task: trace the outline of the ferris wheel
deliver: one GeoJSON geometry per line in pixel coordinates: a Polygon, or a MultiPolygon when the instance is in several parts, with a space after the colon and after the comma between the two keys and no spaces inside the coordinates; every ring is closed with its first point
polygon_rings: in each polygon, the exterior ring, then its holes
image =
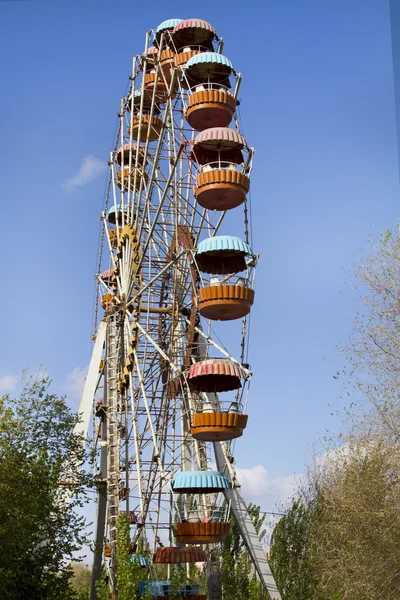
{"type": "MultiPolygon", "coordinates": [[[[248,202],[253,151],[241,133],[237,110],[241,77],[223,51],[223,41],[209,23],[196,19],[169,19],[147,34],[143,53],[134,57],[129,89],[120,104],[118,133],[109,160],[109,180],[102,220],[93,351],[81,401],[82,429],[87,431],[93,419],[100,476],[93,575],[96,580],[105,562],[112,591],[114,585],[117,518],[122,512],[130,516],[132,551],[145,548],[140,558],[146,570],[142,588],[156,597],[168,597],[168,582],[158,583],[153,565],[204,562],[208,573],[208,597],[213,600],[220,598],[218,549],[228,534],[233,514],[256,570],[271,600],[281,599],[242,496],[234,465],[233,442],[244,434],[248,418],[246,411],[251,373],[247,358],[248,318],[254,299],[254,277],[258,258],[250,244],[248,202]],[[235,215],[234,232],[224,224],[227,212],[235,215]],[[226,348],[224,337],[237,342],[226,348]]],[[[205,599],[189,582],[180,593],[205,599]]]]}

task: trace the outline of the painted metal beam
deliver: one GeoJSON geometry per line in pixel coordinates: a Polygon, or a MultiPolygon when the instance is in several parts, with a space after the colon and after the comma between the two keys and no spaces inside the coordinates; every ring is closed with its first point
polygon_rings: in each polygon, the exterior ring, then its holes
{"type": "MultiPolygon", "coordinates": [[[[98,496],[94,553],[93,558],[93,563],[91,579],[90,600],[97,600],[96,582],[100,579],[102,571],[102,563],[103,559],[107,504],[107,485],[108,459],[107,436],[108,426],[107,419],[108,421],[107,409],[102,413],[101,426],[100,457],[100,479],[98,496]]],[[[104,392],[103,403],[107,407],[107,384],[106,377],[104,377],[104,392]]]]}
{"type": "Polygon", "coordinates": [[[81,421],[77,423],[74,429],[75,434],[82,434],[87,438],[90,421],[91,421],[94,397],[98,383],[99,373],[98,371],[106,335],[107,323],[101,320],[98,330],[95,341],[81,398],[78,410],[78,412],[81,416],[81,421]]]}
{"type": "MultiPolygon", "coordinates": [[[[269,600],[282,600],[265,554],[248,511],[245,501],[242,494],[240,485],[235,477],[231,488],[224,490],[225,497],[229,503],[243,540],[249,553],[255,568],[268,596],[269,600]]],[[[223,448],[223,442],[214,442],[214,447],[217,469],[223,473],[227,468],[231,473],[234,468],[228,461],[223,448]]]]}

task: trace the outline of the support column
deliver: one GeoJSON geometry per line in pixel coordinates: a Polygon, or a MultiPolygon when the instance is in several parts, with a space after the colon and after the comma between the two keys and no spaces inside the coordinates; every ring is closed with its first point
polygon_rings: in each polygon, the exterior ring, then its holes
{"type": "MultiPolygon", "coordinates": [[[[101,574],[102,561],[105,529],[107,501],[107,448],[106,444],[107,438],[107,416],[105,412],[102,422],[102,437],[101,441],[105,444],[101,446],[100,453],[100,481],[98,491],[97,518],[96,523],[95,542],[90,595],[90,600],[97,600],[96,583],[100,578],[101,574]]],[[[106,395],[103,400],[107,405],[106,395]]]]}
{"type": "Polygon", "coordinates": [[[107,415],[108,459],[107,493],[109,529],[112,567],[111,571],[112,581],[112,590],[114,593],[114,600],[118,600],[116,590],[116,551],[117,529],[117,520],[119,512],[119,448],[117,404],[118,400],[117,383],[117,363],[118,359],[117,352],[116,336],[117,330],[116,320],[117,316],[111,313],[107,318],[108,322],[106,341],[106,370],[107,400],[108,404],[107,415]]]}
{"type": "MultiPolygon", "coordinates": [[[[269,600],[282,600],[270,568],[264,551],[262,547],[250,516],[242,494],[240,484],[235,480],[232,488],[224,490],[224,495],[229,503],[243,540],[249,553],[254,566],[268,596],[269,600]]],[[[231,473],[234,468],[232,464],[229,464],[224,451],[223,442],[213,442],[218,471],[224,472],[227,468],[231,473]]]]}
{"type": "Polygon", "coordinates": [[[209,600],[222,600],[221,570],[221,559],[218,551],[212,550],[207,557],[206,572],[207,579],[208,597],[209,600]]]}

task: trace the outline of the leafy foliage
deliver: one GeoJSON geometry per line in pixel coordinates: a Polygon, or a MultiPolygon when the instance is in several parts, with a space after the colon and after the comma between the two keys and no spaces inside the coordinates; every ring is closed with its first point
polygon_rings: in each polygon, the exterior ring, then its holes
{"type": "Polygon", "coordinates": [[[77,600],[89,600],[91,577],[91,570],[87,566],[80,563],[73,562],[71,565],[73,575],[70,583],[72,590],[75,592],[77,600]]]}
{"type": "MultiPolygon", "coordinates": [[[[130,600],[136,598],[140,580],[146,579],[147,573],[140,564],[139,559],[139,554],[130,554],[130,526],[129,517],[125,515],[119,515],[117,522],[116,559],[116,586],[118,594],[118,600],[130,600]]],[[[96,589],[98,600],[109,600],[110,596],[107,574],[104,572],[102,577],[96,584],[96,589]]],[[[140,597],[143,600],[150,600],[152,595],[145,595],[140,597]]]]}
{"type": "MultiPolygon", "coordinates": [[[[386,436],[391,435],[394,443],[400,440],[400,405],[399,401],[400,373],[400,237],[387,230],[379,239],[370,258],[359,263],[357,271],[358,284],[356,288],[358,295],[357,299],[361,307],[354,317],[353,329],[350,336],[348,345],[343,348],[348,357],[348,367],[344,374],[351,386],[355,386],[369,401],[374,409],[372,415],[374,428],[378,427],[377,418],[378,414],[386,436]]],[[[363,406],[364,418],[368,415],[363,406]]]]}
{"type": "Polygon", "coordinates": [[[310,563],[309,541],[315,510],[315,503],[311,502],[307,503],[301,498],[297,498],[293,502],[286,514],[279,522],[274,530],[271,542],[271,551],[270,564],[278,587],[286,600],[298,600],[296,599],[308,600],[312,598],[312,592],[314,588],[314,583],[312,567],[310,563]]]}
{"type": "Polygon", "coordinates": [[[375,600],[379,598],[395,600],[400,597],[400,466],[400,404],[399,400],[400,378],[400,238],[391,232],[386,232],[380,239],[372,257],[360,264],[358,270],[360,310],[355,316],[354,327],[345,350],[349,366],[344,373],[346,381],[370,402],[358,405],[354,404],[346,410],[344,427],[322,459],[315,461],[309,469],[304,486],[274,531],[271,552],[274,572],[285,600],[301,597],[307,600],[375,600]]]}
{"type": "Polygon", "coordinates": [[[18,401],[5,396],[0,400],[0,538],[2,542],[2,551],[0,555],[0,586],[3,598],[49,599],[76,598],[75,591],[68,585],[73,572],[67,561],[87,542],[84,519],[75,510],[86,502],[86,487],[92,484],[91,478],[81,466],[89,459],[82,439],[72,433],[78,417],[71,412],[64,399],[49,392],[50,380],[45,377],[36,381],[28,379],[18,401]]]}
{"type": "Polygon", "coordinates": [[[318,516],[313,523],[310,547],[311,554],[317,576],[316,597],[329,598],[338,593],[341,600],[360,598],[371,600],[382,597],[388,600],[394,600],[400,596],[400,579],[398,573],[400,558],[400,448],[387,445],[374,431],[367,434],[362,431],[353,431],[346,446],[346,452],[342,452],[336,460],[326,464],[319,478],[322,492],[318,501],[318,516]]]}
{"type": "Polygon", "coordinates": [[[130,545],[130,526],[129,519],[126,515],[122,515],[118,518],[117,527],[117,571],[116,576],[118,595],[118,600],[130,600],[135,597],[139,585],[139,581],[144,578],[144,571],[140,564],[138,555],[131,555],[129,551],[130,545]]]}

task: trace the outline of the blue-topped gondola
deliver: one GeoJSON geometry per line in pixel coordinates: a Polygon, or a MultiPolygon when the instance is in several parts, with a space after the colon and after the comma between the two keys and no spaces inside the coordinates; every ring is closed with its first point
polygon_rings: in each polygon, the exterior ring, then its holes
{"type": "Polygon", "coordinates": [[[223,55],[215,52],[203,52],[196,55],[189,59],[186,65],[186,69],[192,68],[198,65],[218,65],[229,68],[231,70],[233,70],[233,66],[230,60],[223,55]]]}
{"type": "MultiPolygon", "coordinates": [[[[115,208],[114,204],[108,211],[107,214],[108,221],[112,224],[116,224],[117,218],[120,225],[122,221],[122,206],[121,204],[117,204],[115,208]]],[[[123,212],[124,210],[125,216],[127,213],[127,205],[124,205],[123,212]]]]}
{"type": "Polygon", "coordinates": [[[240,238],[233,236],[222,235],[224,236],[214,236],[206,239],[199,243],[197,251],[197,254],[226,251],[237,253],[242,253],[245,255],[254,255],[249,245],[240,238]]]}
{"type": "MultiPolygon", "coordinates": [[[[168,31],[172,32],[176,26],[182,21],[182,19],[176,18],[171,18],[173,19],[168,19],[159,24],[155,32],[154,39],[154,43],[156,46],[159,44],[162,34],[168,31]]],[[[169,42],[169,39],[166,39],[164,35],[164,44],[169,42]]]]}
{"type": "Polygon", "coordinates": [[[229,481],[225,475],[217,471],[183,471],[176,474],[172,482],[172,488],[175,493],[206,493],[219,492],[230,487],[229,481]]]}
{"type": "Polygon", "coordinates": [[[160,33],[166,30],[170,29],[174,29],[177,24],[183,21],[182,20],[182,19],[177,18],[174,18],[165,20],[160,24],[159,24],[156,30],[157,33],[160,33]]]}
{"type": "Polygon", "coordinates": [[[231,61],[221,54],[214,52],[202,52],[190,58],[186,63],[185,76],[181,84],[190,89],[186,118],[191,126],[199,132],[209,128],[226,127],[230,124],[237,105],[237,100],[229,91],[231,86],[230,76],[235,74],[231,61]]]}
{"type": "Polygon", "coordinates": [[[238,237],[230,236],[213,236],[202,241],[198,246],[195,258],[198,268],[203,272],[213,274],[232,274],[237,273],[246,269],[245,256],[255,256],[249,245],[238,237]]]}
{"type": "Polygon", "coordinates": [[[232,63],[223,55],[213,52],[203,52],[191,57],[186,64],[186,78],[190,87],[201,84],[207,84],[208,87],[215,85],[219,86],[223,85],[225,89],[230,87],[229,77],[233,71],[232,63]]]}

